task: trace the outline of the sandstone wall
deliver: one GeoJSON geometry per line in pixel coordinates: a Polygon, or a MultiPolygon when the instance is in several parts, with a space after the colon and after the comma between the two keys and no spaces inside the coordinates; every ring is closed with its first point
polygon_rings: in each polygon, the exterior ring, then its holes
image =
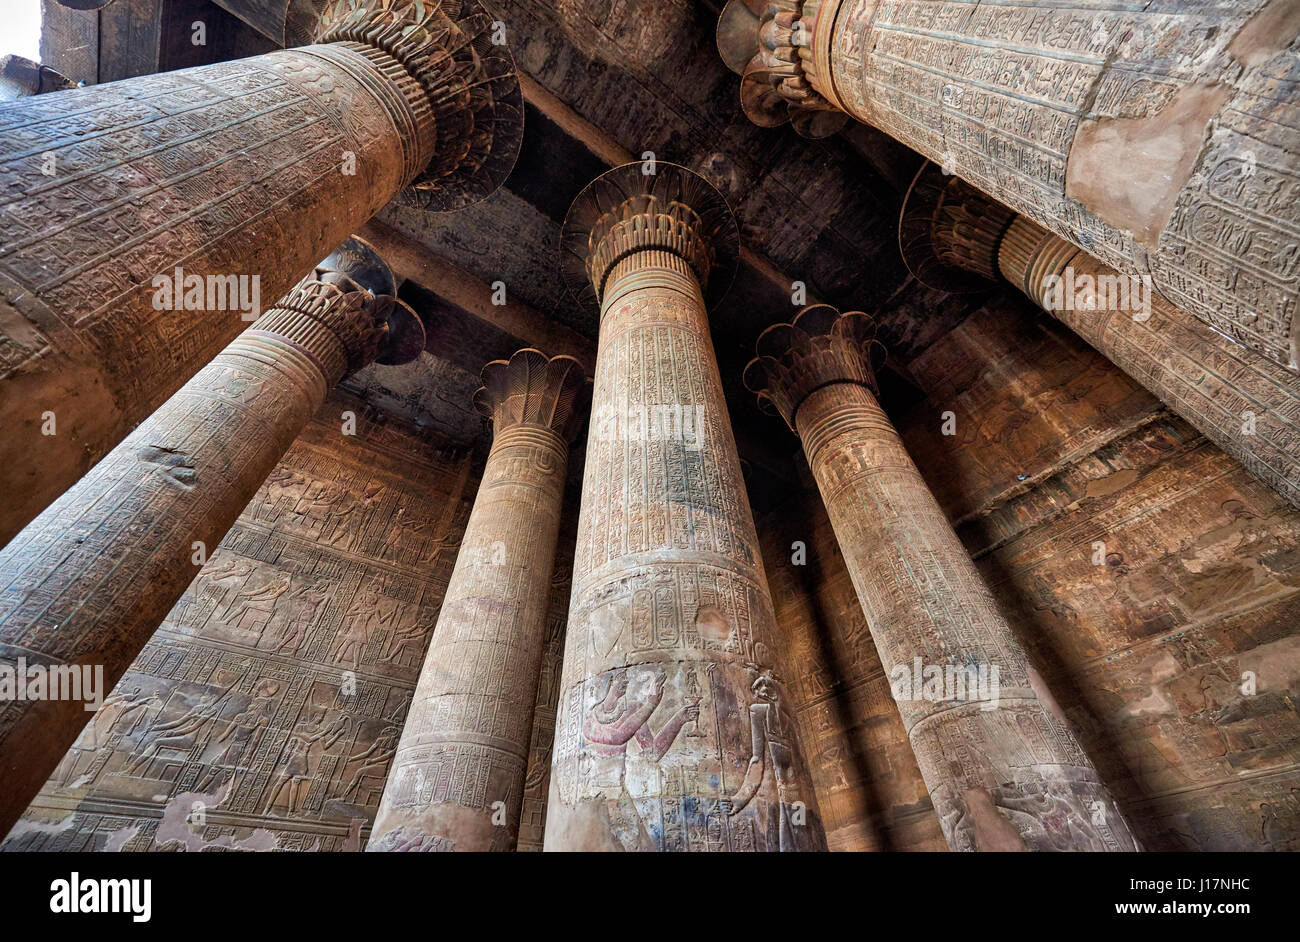
{"type": "MultiPolygon", "coordinates": [[[[1148,850],[1300,849],[1300,525],[1300,515],[1064,328],[1011,298],[991,302],[909,364],[911,377],[926,398],[906,415],[894,417],[912,454],[1015,629],[1033,655],[1148,850]],[[947,411],[955,421],[955,436],[941,434],[947,411]],[[1253,674],[1255,693],[1242,693],[1253,674]]],[[[816,492],[792,499],[763,520],[764,552],[782,625],[799,643],[801,719],[820,757],[813,765],[833,847],[934,848],[937,832],[904,735],[816,492]],[[808,566],[790,565],[792,540],[808,541],[808,566]]]]}
{"type": "Polygon", "coordinates": [[[207,847],[301,850],[354,850],[364,846],[478,482],[473,456],[365,409],[359,401],[337,392],[297,440],[117,687],[5,843],[4,850],[201,850],[207,847]],[[357,435],[340,433],[347,410],[357,415],[357,435]]]}

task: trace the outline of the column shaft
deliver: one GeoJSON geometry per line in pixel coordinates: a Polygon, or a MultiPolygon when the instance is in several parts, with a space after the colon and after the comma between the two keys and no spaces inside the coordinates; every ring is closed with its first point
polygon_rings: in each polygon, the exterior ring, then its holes
{"type": "MultiPolygon", "coordinates": [[[[586,244],[602,317],[556,733],[545,850],[821,850],[826,845],[796,733],[779,685],[780,640],[713,351],[700,280],[708,275],[711,250],[700,241],[700,221],[678,203],[693,197],[676,192],[659,200],[635,197],[608,215],[586,244]]],[[[660,165],[657,178],[640,177],[637,166],[610,171],[623,195],[684,181],[708,189],[687,172],[660,165]]]]}
{"type": "Polygon", "coordinates": [[[898,705],[950,848],[957,850],[1135,850],[1135,843],[1118,809],[1007,625],[970,559],[871,392],[859,384],[839,383],[814,390],[797,409],[796,425],[882,661],[891,678],[921,676],[916,666],[988,669],[996,701],[921,699],[918,691],[898,705]]]}
{"type": "Polygon", "coordinates": [[[5,542],[247,326],[254,294],[273,302],[394,195],[419,170],[414,111],[374,60],[343,44],[294,50],[33,98],[0,107],[0,207],[7,235],[0,253],[0,326],[9,349],[1,374],[0,421],[11,431],[0,450],[0,487],[12,496],[0,517],[0,544],[5,542]],[[199,278],[195,308],[158,298],[155,274],[173,280],[174,288],[183,301],[186,275],[199,278]],[[207,275],[236,276],[232,288],[209,307],[207,275]],[[55,413],[55,435],[39,435],[45,412],[55,413]],[[348,151],[355,156],[355,176],[343,173],[348,151]]]}
{"type": "Polygon", "coordinates": [[[0,443],[0,490],[9,495],[0,514],[0,546],[86,471],[260,314],[259,304],[277,300],[349,234],[411,183],[435,208],[454,208],[504,178],[518,145],[517,90],[505,48],[465,42],[485,25],[475,2],[415,7],[412,0],[353,9],[345,3],[321,27],[322,44],[0,104],[0,211],[5,237],[0,247],[0,420],[8,432],[0,443]],[[466,17],[467,36],[448,16],[466,17]]]}
{"type": "MultiPolygon", "coordinates": [[[[371,836],[367,850],[515,850],[531,739],[533,714],[545,642],[551,583],[567,468],[568,443],[561,431],[541,421],[508,422],[498,408],[496,433],[371,836]]],[[[551,384],[519,378],[524,397],[571,400],[582,377],[575,360],[555,358],[551,384]]],[[[522,355],[548,363],[537,351],[521,351],[509,365],[514,368],[522,355]]]]}
{"type": "Polygon", "coordinates": [[[754,121],[774,125],[790,115],[805,133],[824,124],[806,119],[837,109],[890,134],[985,192],[1123,272],[1148,272],[1170,302],[1287,369],[1300,370],[1300,331],[1296,328],[1300,173],[1300,102],[1293,79],[1300,65],[1300,8],[1291,0],[1181,0],[1175,3],[1136,4],[1123,0],[993,3],[976,0],[773,0],[760,18],[731,0],[720,36],[724,59],[745,73],[741,98],[754,121]]]}
{"type": "Polygon", "coordinates": [[[1003,275],[1219,447],[1239,461],[1255,477],[1300,508],[1300,382],[1294,374],[1251,353],[1158,296],[1150,296],[1149,316],[1128,306],[1091,308],[1086,303],[1095,286],[1128,282],[1116,270],[1020,216],[1011,224],[998,249],[998,263],[1003,275]]]}
{"type": "MultiPolygon", "coordinates": [[[[240,335],[107,456],[0,551],[0,669],[56,674],[103,669],[97,695],[104,698],[144,645],[332,387],[356,361],[358,344],[367,348],[368,295],[306,280],[240,335]]],[[[29,692],[28,698],[0,698],[0,832],[7,832],[93,714],[86,709],[88,696],[41,699],[29,692]]]]}

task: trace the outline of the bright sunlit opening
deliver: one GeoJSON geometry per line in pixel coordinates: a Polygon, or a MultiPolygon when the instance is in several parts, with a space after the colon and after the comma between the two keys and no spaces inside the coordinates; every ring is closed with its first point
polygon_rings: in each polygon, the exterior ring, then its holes
{"type": "Polygon", "coordinates": [[[6,0],[2,16],[4,25],[0,32],[0,55],[15,54],[40,62],[41,0],[6,0]]]}

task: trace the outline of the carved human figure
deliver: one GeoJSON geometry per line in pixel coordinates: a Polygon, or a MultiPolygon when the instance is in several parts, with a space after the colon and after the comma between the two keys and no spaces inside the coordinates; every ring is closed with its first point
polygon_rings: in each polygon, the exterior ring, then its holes
{"type": "Polygon", "coordinates": [[[86,730],[64,757],[52,778],[58,781],[58,788],[67,788],[77,783],[78,776],[94,764],[96,755],[110,746],[115,732],[120,728],[124,739],[130,737],[149,719],[150,710],[162,705],[156,693],[144,694],[141,686],[137,685],[130,691],[114,690],[104,701],[86,730]]]}
{"type": "Polygon", "coordinates": [[[328,591],[322,583],[309,582],[292,591],[290,598],[292,604],[290,612],[284,620],[282,630],[276,639],[275,652],[280,653],[288,649],[287,653],[293,655],[298,652],[319,609],[328,597],[328,591]]]}
{"type": "Polygon", "coordinates": [[[657,732],[651,729],[650,721],[662,702],[667,675],[663,665],[655,664],[644,669],[632,668],[609,674],[607,693],[588,710],[583,725],[583,735],[586,745],[584,774],[591,788],[602,793],[608,814],[627,850],[635,850],[647,839],[651,822],[644,819],[636,805],[636,797],[628,790],[627,771],[628,746],[634,739],[639,749],[639,760],[657,764],[669,750],[686,723],[699,720],[699,703],[683,704],[664,721],[657,732]]]}
{"type": "Polygon", "coordinates": [[[226,613],[225,621],[233,626],[235,630],[257,634],[260,638],[277,614],[278,603],[292,585],[292,578],[289,574],[277,572],[271,579],[261,585],[249,586],[236,593],[226,613]]]}
{"type": "Polygon", "coordinates": [[[353,669],[358,669],[364,648],[372,640],[374,631],[380,623],[380,596],[372,589],[359,594],[344,616],[344,626],[338,648],[334,656],[335,662],[351,662],[353,669]]]}
{"type": "Polygon", "coordinates": [[[351,718],[342,713],[327,724],[329,710],[324,706],[311,706],[308,713],[294,728],[279,758],[274,783],[269,791],[264,813],[272,814],[277,803],[284,797],[286,814],[291,815],[297,812],[306,798],[319,763],[319,754],[332,747],[351,726],[351,718]]]}
{"type": "Polygon", "coordinates": [[[768,829],[777,831],[776,840],[781,851],[801,850],[799,843],[808,832],[795,820],[806,813],[796,768],[793,744],[794,719],[786,712],[777,682],[767,670],[753,682],[752,692],[757,700],[748,708],[753,749],[743,782],[734,796],[722,803],[729,816],[742,812],[764,786],[777,793],[774,806],[776,822],[768,821],[768,829]]]}
{"type": "Polygon", "coordinates": [[[188,749],[203,739],[217,721],[234,695],[230,688],[220,691],[208,691],[199,696],[195,703],[174,719],[151,726],[143,737],[143,747],[135,756],[127,768],[128,773],[133,775],[150,772],[153,760],[161,757],[162,751],[166,749],[188,749]]]}
{"type": "Polygon", "coordinates": [[[391,724],[385,726],[373,742],[364,750],[347,758],[346,763],[361,762],[360,766],[351,773],[351,783],[346,791],[347,797],[355,799],[363,782],[368,779],[376,783],[382,781],[389,768],[397,748],[401,728],[391,724]]]}
{"type": "Polygon", "coordinates": [[[253,699],[220,730],[210,740],[209,746],[220,748],[216,755],[203,760],[209,768],[196,782],[195,791],[208,791],[231,780],[245,770],[265,732],[273,726],[274,714],[278,704],[276,695],[280,690],[280,683],[268,679],[260,682],[255,689],[253,699]]]}

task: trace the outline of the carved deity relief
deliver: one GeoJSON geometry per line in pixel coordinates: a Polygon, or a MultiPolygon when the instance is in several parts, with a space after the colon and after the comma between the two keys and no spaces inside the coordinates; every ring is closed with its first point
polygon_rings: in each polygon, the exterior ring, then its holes
{"type": "MultiPolygon", "coordinates": [[[[445,564],[428,567],[429,536],[390,532],[389,523],[400,509],[435,522],[445,517],[444,502],[467,486],[465,457],[387,428],[381,445],[371,444],[366,423],[341,447],[334,417],[343,407],[365,412],[340,393],[304,431],[67,755],[4,845],[4,849],[99,849],[118,841],[128,850],[157,849],[153,838],[175,813],[194,850],[226,838],[284,849],[343,849],[360,820],[362,838],[377,807],[448,573],[445,564]],[[213,803],[200,814],[167,810],[180,800],[213,803]],[[386,541],[397,549],[382,564],[365,555],[386,541]],[[63,810],[70,798],[77,803],[74,815],[63,810]]],[[[455,542],[460,534],[448,523],[442,537],[455,542]]]]}
{"type": "MultiPolygon", "coordinates": [[[[824,846],[802,763],[790,736],[792,720],[779,708],[773,656],[775,629],[752,525],[742,513],[744,494],[733,444],[717,423],[724,421],[710,405],[698,450],[686,442],[591,437],[584,481],[583,509],[554,750],[546,843],[574,828],[602,830],[611,850],[791,850],[824,846]]],[[[659,325],[692,319],[670,295],[630,301],[608,321],[633,324],[644,316],[655,324],[616,334],[601,351],[617,368],[597,377],[593,416],[604,402],[721,400],[708,339],[693,330],[659,325]],[[678,358],[651,371],[642,366],[671,348],[678,358]]]]}

